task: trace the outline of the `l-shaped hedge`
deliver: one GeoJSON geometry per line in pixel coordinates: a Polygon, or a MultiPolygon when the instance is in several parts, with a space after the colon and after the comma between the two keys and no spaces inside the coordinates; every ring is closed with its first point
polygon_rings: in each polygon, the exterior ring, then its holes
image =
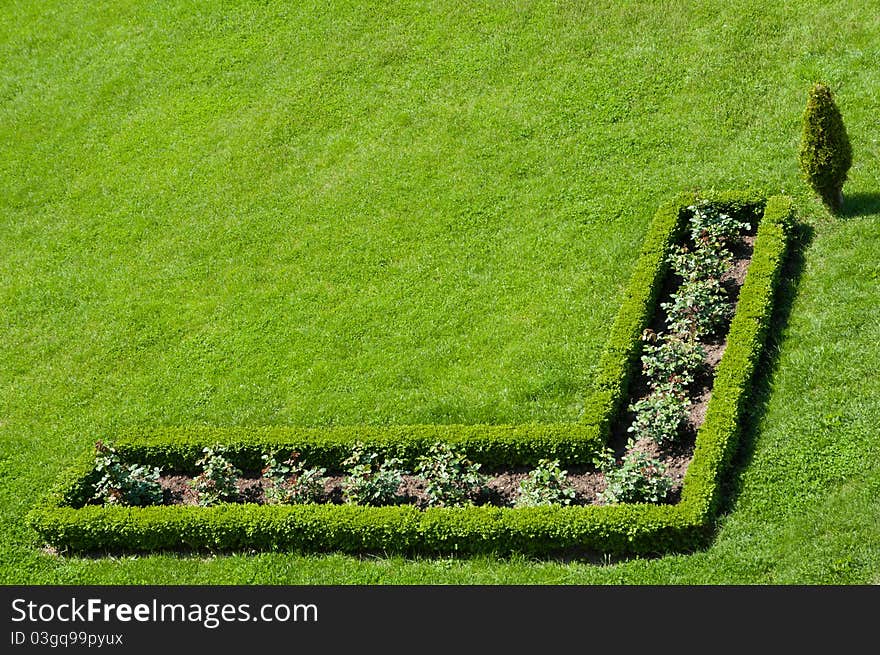
{"type": "MultiPolygon", "coordinates": [[[[411,506],[372,507],[328,504],[277,506],[230,504],[208,507],[174,506],[136,507],[86,505],[94,457],[86,457],[62,476],[56,488],[28,517],[43,541],[59,549],[73,551],[145,551],[163,549],[272,550],[428,553],[523,553],[539,555],[562,551],[654,553],[697,548],[711,533],[720,495],[720,480],[737,445],[740,419],[764,341],[794,213],[793,201],[780,195],[765,199],[750,193],[725,193],[707,198],[717,207],[758,226],[753,255],[728,334],[728,345],[715,373],[714,386],[704,422],[698,432],[694,455],[685,477],[680,501],[674,505],[626,504],[621,505],[523,508],[474,507],[417,509],[411,506]]],[[[667,271],[665,254],[680,237],[694,196],[683,196],[659,209],[652,222],[597,369],[593,393],[581,422],[570,424],[502,426],[358,426],[323,429],[279,428],[187,428],[129,432],[114,440],[122,458],[191,473],[202,447],[215,443],[228,444],[233,462],[247,471],[259,468],[260,454],[271,448],[297,449],[308,462],[337,470],[356,440],[410,463],[434,441],[450,442],[487,467],[532,464],[542,457],[556,457],[568,464],[589,462],[608,440],[610,426],[620,410],[641,349],[640,335],[652,316],[667,271]]]]}

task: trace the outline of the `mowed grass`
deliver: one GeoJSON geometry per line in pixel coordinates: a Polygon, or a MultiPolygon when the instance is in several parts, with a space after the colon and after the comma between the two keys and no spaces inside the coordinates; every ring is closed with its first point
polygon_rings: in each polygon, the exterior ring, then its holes
{"type": "Polygon", "coordinates": [[[0,327],[0,504],[0,580],[20,583],[880,582],[880,348],[880,125],[880,17],[864,2],[663,2],[634,3],[295,3],[43,3],[9,3],[0,16],[0,327]],[[785,285],[783,306],[717,540],[704,553],[604,564],[475,559],[449,560],[248,554],[215,557],[59,558],[40,552],[22,517],[70,457],[114,430],[133,425],[318,425],[362,423],[487,423],[575,420],[645,228],[658,202],[683,189],[745,187],[794,193],[811,228],[802,238],[785,285]],[[796,171],[799,116],[810,81],[825,78],[836,91],[855,149],[848,216],[833,221],[812,200],[796,171]]]}

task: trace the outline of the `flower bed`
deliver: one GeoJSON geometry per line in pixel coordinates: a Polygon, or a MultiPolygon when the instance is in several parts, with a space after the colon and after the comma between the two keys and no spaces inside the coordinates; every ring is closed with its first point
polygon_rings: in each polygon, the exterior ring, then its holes
{"type": "MultiPolygon", "coordinates": [[[[324,503],[262,505],[255,503],[221,503],[207,507],[188,505],[136,506],[87,504],[99,482],[93,454],[66,474],[50,497],[30,514],[30,521],[45,542],[59,549],[140,551],[166,548],[206,549],[277,549],[421,552],[524,552],[538,554],[570,549],[612,552],[656,552],[697,547],[710,531],[719,495],[719,480],[736,444],[739,417],[762,345],[772,306],[773,293],[786,246],[786,229],[794,215],[789,199],[775,196],[766,202],[750,195],[729,194],[710,198],[711,206],[757,228],[752,257],[729,331],[724,355],[715,369],[714,385],[701,427],[695,435],[692,460],[681,484],[680,501],[674,504],[557,505],[528,507],[465,506],[461,507],[402,505],[382,506],[324,503]]],[[[444,426],[352,427],[327,430],[274,429],[246,430],[183,429],[127,434],[115,440],[121,462],[160,467],[178,476],[193,475],[204,448],[223,443],[230,465],[255,472],[263,467],[262,455],[280,450],[297,451],[308,466],[339,471],[357,441],[384,458],[399,458],[402,466],[413,467],[435,442],[447,443],[488,470],[503,467],[534,467],[541,458],[559,459],[565,467],[585,467],[604,451],[616,419],[626,416],[631,379],[637,378],[643,330],[652,323],[667,274],[667,257],[691,217],[693,198],[684,198],[657,211],[597,371],[595,390],[583,423],[551,426],[444,426]]]]}

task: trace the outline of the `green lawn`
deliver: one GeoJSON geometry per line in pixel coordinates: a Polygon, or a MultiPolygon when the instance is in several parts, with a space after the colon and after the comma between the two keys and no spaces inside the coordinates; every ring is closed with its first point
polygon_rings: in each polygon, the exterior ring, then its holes
{"type": "Polygon", "coordinates": [[[9,583],[880,582],[880,123],[880,17],[870,4],[851,0],[653,2],[374,3],[190,2],[6,3],[0,18],[0,405],[0,581],[9,583]],[[58,558],[41,553],[22,519],[33,500],[72,456],[97,438],[130,425],[317,425],[367,423],[488,423],[575,420],[644,231],[658,203],[683,189],[749,187],[796,195],[807,225],[790,268],[777,327],[718,537],[704,553],[618,563],[387,559],[267,554],[216,557],[58,558]],[[855,148],[847,217],[829,219],[799,180],[796,157],[801,111],[810,82],[822,78],[835,90],[855,148]]]}

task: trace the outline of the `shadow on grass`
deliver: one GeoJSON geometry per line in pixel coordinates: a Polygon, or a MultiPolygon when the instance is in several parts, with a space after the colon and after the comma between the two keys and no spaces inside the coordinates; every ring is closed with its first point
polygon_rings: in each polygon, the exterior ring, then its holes
{"type": "MultiPolygon", "coordinates": [[[[775,305],[764,348],[753,382],[753,387],[743,419],[739,443],[728,473],[722,483],[722,498],[718,514],[727,514],[733,509],[742,489],[744,474],[753,459],[760,425],[770,401],[773,378],[777,369],[781,342],[798,292],[805,263],[805,254],[814,237],[814,228],[805,224],[798,224],[793,232],[787,258],[777,290],[775,305]]],[[[880,204],[880,194],[872,201],[880,204]]]]}
{"type": "Polygon", "coordinates": [[[845,194],[843,208],[839,215],[843,218],[852,218],[874,214],[880,214],[880,192],[861,192],[852,194],[845,194]]]}

